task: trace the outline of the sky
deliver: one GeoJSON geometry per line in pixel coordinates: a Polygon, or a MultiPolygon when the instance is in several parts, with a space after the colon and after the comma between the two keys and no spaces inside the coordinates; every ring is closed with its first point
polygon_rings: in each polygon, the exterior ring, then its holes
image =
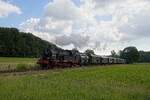
{"type": "Polygon", "coordinates": [[[25,32],[29,32],[43,39],[53,43],[62,48],[67,49],[71,49],[76,48],[81,51],[85,51],[87,49],[92,49],[98,54],[104,55],[108,55],[113,50],[117,51],[122,50],[126,47],[131,46],[135,46],[139,50],[150,51],[150,45],[149,47],[150,37],[150,0],[0,0],[0,27],[13,27],[17,28],[21,31],[25,32]]]}

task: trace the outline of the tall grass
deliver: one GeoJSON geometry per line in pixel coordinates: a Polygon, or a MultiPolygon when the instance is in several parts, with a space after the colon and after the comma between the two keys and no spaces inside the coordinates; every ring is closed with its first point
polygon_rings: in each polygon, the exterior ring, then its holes
{"type": "Polygon", "coordinates": [[[35,72],[7,74],[1,74],[0,77],[0,99],[3,100],[150,100],[150,64],[134,64],[132,65],[120,65],[98,66],[86,67],[67,69],[58,69],[45,71],[35,72]]]}
{"type": "Polygon", "coordinates": [[[10,57],[0,57],[0,72],[3,71],[9,71],[16,70],[21,71],[31,68],[38,66],[36,64],[37,59],[35,58],[24,58],[10,57]]]}
{"type": "Polygon", "coordinates": [[[22,63],[30,63],[31,64],[36,62],[37,60],[37,58],[25,58],[11,57],[0,57],[0,64],[9,64],[7,63],[11,64],[22,63]]]}

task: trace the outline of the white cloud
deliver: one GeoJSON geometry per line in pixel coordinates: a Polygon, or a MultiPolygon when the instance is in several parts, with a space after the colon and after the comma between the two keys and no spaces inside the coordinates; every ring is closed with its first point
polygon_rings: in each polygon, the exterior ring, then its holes
{"type": "Polygon", "coordinates": [[[21,12],[20,8],[12,4],[11,4],[8,2],[4,0],[0,0],[0,17],[8,16],[8,15],[12,13],[21,14],[21,12]]]}
{"type": "Polygon", "coordinates": [[[88,45],[89,37],[87,36],[82,35],[84,34],[71,34],[68,36],[64,35],[60,36],[57,36],[55,39],[55,43],[62,46],[68,45],[72,44],[75,48],[82,48],[87,46],[88,45]]]}
{"type": "MultiPolygon", "coordinates": [[[[45,7],[45,9],[43,13],[43,17],[39,19],[39,18],[33,20],[33,17],[22,24],[21,25],[21,29],[25,31],[29,31],[42,38],[55,43],[62,47],[72,48],[75,47],[79,48],[80,50],[84,50],[88,48],[90,48],[94,49],[97,53],[104,54],[109,54],[111,50],[118,50],[130,45],[130,43],[134,45],[135,44],[133,40],[133,39],[137,41],[140,39],[142,43],[138,45],[139,48],[143,47],[143,39],[142,41],[141,38],[150,37],[149,33],[150,31],[150,21],[149,23],[150,17],[150,2],[147,0],[81,0],[81,4],[80,6],[76,6],[72,1],[73,0],[54,0],[53,2],[49,2],[45,7]],[[108,16],[109,20],[103,20],[104,16],[108,16]],[[100,16],[97,19],[96,16],[100,16]]],[[[146,41],[149,39],[145,40],[146,41]]]]}
{"type": "Polygon", "coordinates": [[[68,20],[73,19],[80,18],[81,14],[82,14],[80,8],[76,7],[74,3],[69,0],[54,0],[54,2],[50,2],[45,6],[45,10],[44,12],[45,16],[46,16],[58,19],[61,19],[65,20],[63,19],[68,20]]]}
{"type": "Polygon", "coordinates": [[[39,18],[31,18],[26,21],[20,24],[20,29],[25,32],[30,32],[39,37],[42,37],[40,38],[47,40],[48,41],[52,40],[50,41],[55,40],[53,38],[55,37],[51,36],[49,36],[51,35],[44,31],[41,31],[41,26],[42,28],[41,23],[41,22],[39,18]]]}

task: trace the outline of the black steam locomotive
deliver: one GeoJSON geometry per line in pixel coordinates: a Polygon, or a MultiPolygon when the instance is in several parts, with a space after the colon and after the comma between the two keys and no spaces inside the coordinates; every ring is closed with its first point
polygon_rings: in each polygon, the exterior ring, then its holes
{"type": "Polygon", "coordinates": [[[91,65],[97,65],[114,64],[124,64],[126,63],[125,59],[116,58],[110,57],[103,57],[98,55],[90,54],[90,55],[85,53],[81,53],[76,50],[71,50],[55,49],[46,49],[43,53],[41,57],[40,58],[37,63],[41,65],[43,69],[44,68],[48,68],[63,67],[61,68],[68,67],[76,66],[91,65]]]}

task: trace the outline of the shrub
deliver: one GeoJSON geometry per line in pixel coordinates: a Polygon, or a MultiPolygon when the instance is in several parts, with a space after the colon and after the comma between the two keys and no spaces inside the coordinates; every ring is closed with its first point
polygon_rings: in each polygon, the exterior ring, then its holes
{"type": "Polygon", "coordinates": [[[32,70],[39,70],[40,68],[41,67],[37,64],[33,64],[32,66],[31,64],[29,68],[32,70]]]}
{"type": "Polygon", "coordinates": [[[41,67],[37,64],[17,64],[16,69],[17,71],[21,71],[34,70],[39,70],[40,68],[41,67]]]}
{"type": "Polygon", "coordinates": [[[17,64],[16,69],[18,71],[24,71],[28,69],[27,66],[29,65],[23,64],[17,64]]]}

